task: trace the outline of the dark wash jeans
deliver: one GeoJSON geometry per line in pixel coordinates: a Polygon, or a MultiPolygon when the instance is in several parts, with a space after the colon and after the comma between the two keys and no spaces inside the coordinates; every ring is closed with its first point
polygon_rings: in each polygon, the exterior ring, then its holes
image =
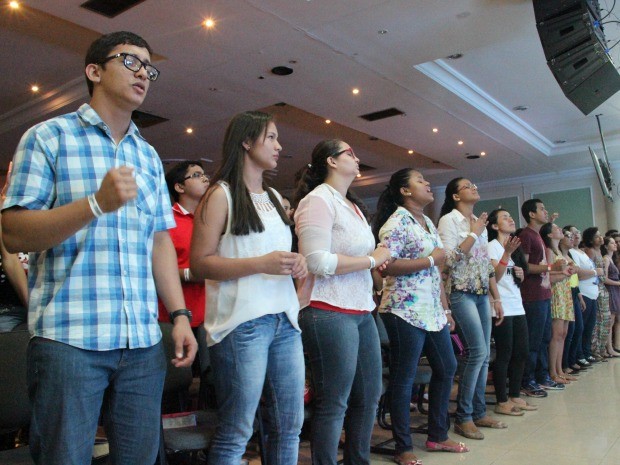
{"type": "Polygon", "coordinates": [[[307,307],[300,313],[300,323],[304,348],[310,363],[315,394],[311,425],[311,438],[312,460],[313,465],[336,465],[339,442],[343,426],[345,430],[344,461],[346,465],[370,465],[370,441],[382,386],[382,368],[379,338],[375,321],[370,312],[362,315],[340,313],[307,307]]]}
{"type": "Polygon", "coordinates": [[[158,450],[160,438],[161,400],[166,369],[166,362],[161,342],[148,348],[95,351],[85,350],[37,336],[30,341],[28,349],[28,380],[32,414],[30,437],[31,454],[38,465],[82,465],[91,463],[93,444],[101,410],[110,446],[110,464],[115,465],[142,465],[154,463],[158,450]]]}
{"type": "Polygon", "coordinates": [[[586,358],[592,355],[591,347],[592,345],[592,336],[597,320],[597,310],[598,308],[596,299],[590,299],[584,296],[583,297],[586,304],[586,308],[582,313],[583,321],[582,348],[583,356],[586,358]]]}
{"type": "Polygon", "coordinates": [[[583,311],[578,296],[579,292],[579,288],[572,288],[573,305],[575,316],[575,321],[570,323],[569,324],[569,332],[572,325],[573,329],[572,336],[569,340],[568,334],[567,337],[568,351],[567,355],[566,366],[572,367],[578,360],[583,358],[582,339],[584,326],[583,325],[583,311]]]}
{"type": "Polygon", "coordinates": [[[551,337],[551,314],[550,299],[531,302],[523,302],[526,314],[529,338],[529,351],[523,377],[523,384],[525,385],[532,381],[540,383],[544,382],[549,377],[548,366],[548,348],[551,337]]]}
{"type": "Polygon", "coordinates": [[[390,378],[388,390],[390,397],[390,409],[393,437],[396,442],[396,455],[413,449],[410,428],[410,405],[412,388],[422,350],[427,357],[432,370],[432,376],[429,388],[429,414],[428,421],[429,427],[428,440],[435,442],[442,442],[448,439],[448,432],[450,425],[448,409],[451,388],[457,365],[453,350],[448,325],[438,332],[431,332],[415,327],[396,315],[389,313],[381,314],[387,331],[390,343],[390,378]]]}

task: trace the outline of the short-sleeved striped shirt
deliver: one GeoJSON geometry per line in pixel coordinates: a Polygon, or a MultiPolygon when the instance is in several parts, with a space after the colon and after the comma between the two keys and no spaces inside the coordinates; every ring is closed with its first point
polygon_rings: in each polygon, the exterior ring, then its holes
{"type": "Polygon", "coordinates": [[[24,134],[16,152],[12,177],[4,209],[17,206],[33,210],[51,209],[68,204],[97,191],[105,175],[110,169],[125,166],[133,167],[139,191],[137,197],[119,209],[95,219],[63,242],[45,251],[30,254],[29,289],[29,327],[32,334],[89,350],[149,347],[157,343],[161,337],[157,321],[157,299],[152,268],[153,234],[175,226],[161,162],[154,148],[145,141],[133,123],[120,143],[116,146],[109,129],[92,107],[84,103],[76,112],[57,117],[36,125],[24,134]]]}

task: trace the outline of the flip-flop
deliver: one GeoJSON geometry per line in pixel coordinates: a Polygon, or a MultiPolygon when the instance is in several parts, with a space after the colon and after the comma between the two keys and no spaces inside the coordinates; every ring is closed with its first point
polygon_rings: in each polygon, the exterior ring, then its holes
{"type": "Polygon", "coordinates": [[[432,452],[437,451],[460,453],[469,452],[469,448],[462,442],[455,443],[454,445],[449,445],[431,441],[427,440],[425,445],[427,450],[432,452]]]}

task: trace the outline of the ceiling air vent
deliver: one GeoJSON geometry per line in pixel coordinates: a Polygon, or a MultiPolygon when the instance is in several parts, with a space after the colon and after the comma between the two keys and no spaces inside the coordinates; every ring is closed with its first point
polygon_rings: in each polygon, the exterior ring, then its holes
{"type": "Polygon", "coordinates": [[[143,2],[145,0],[89,0],[80,5],[81,7],[110,18],[114,18],[118,15],[143,2]]]}
{"type": "Polygon", "coordinates": [[[136,110],[132,112],[132,119],[135,124],[140,128],[145,128],[149,127],[168,121],[168,119],[163,117],[136,110]]]}
{"type": "Polygon", "coordinates": [[[391,117],[405,114],[404,112],[396,108],[392,107],[387,109],[363,115],[360,115],[360,117],[368,121],[375,121],[391,117]]]}

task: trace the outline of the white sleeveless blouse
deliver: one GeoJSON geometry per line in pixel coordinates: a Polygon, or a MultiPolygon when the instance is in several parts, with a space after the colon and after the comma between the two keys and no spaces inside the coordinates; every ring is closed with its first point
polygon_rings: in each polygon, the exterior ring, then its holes
{"type": "MultiPolygon", "coordinates": [[[[218,343],[239,325],[256,318],[270,314],[286,313],[293,327],[299,330],[298,321],[299,304],[291,276],[281,275],[255,274],[237,279],[222,281],[206,280],[207,296],[205,327],[208,333],[207,340],[209,346],[218,343]]],[[[260,194],[251,194],[254,205],[265,228],[263,232],[251,232],[247,235],[241,236],[231,234],[232,200],[228,183],[218,182],[228,197],[228,214],[226,230],[219,242],[217,253],[220,257],[233,258],[246,258],[260,256],[276,251],[290,251],[292,243],[290,227],[283,222],[275,207],[269,199],[267,192],[260,194]]],[[[277,197],[281,200],[280,194],[273,190],[277,197]]]]}

